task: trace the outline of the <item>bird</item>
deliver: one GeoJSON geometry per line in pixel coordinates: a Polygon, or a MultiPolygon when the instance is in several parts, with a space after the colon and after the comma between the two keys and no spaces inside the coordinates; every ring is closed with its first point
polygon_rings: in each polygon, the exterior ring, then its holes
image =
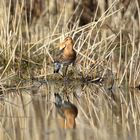
{"type": "Polygon", "coordinates": [[[72,64],[74,65],[76,58],[76,53],[74,49],[73,50],[74,43],[73,39],[70,37],[66,37],[62,43],[60,43],[59,47],[60,51],[56,58],[55,57],[54,64],[54,73],[59,73],[59,71],[62,65],[66,66],[65,72],[64,72],[63,76],[66,76],[67,70],[69,65],[72,64]]]}
{"type": "Polygon", "coordinates": [[[65,128],[76,128],[76,122],[75,120],[78,114],[78,110],[76,106],[72,103],[69,101],[62,100],[61,96],[57,93],[54,94],[55,98],[55,105],[58,113],[63,120],[64,121],[60,123],[64,123],[60,125],[65,128]]]}

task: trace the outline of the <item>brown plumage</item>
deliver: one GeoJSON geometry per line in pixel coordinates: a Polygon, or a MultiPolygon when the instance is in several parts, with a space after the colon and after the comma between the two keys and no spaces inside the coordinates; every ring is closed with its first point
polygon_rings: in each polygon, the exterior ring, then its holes
{"type": "Polygon", "coordinates": [[[78,110],[76,106],[69,101],[63,101],[61,97],[58,93],[55,93],[55,105],[57,109],[57,111],[59,114],[63,119],[63,121],[61,121],[61,127],[66,128],[75,128],[76,126],[75,118],[76,118],[78,114],[78,110]]]}
{"type": "Polygon", "coordinates": [[[70,64],[74,64],[74,63],[76,59],[76,53],[74,49],[73,50],[74,43],[72,38],[70,37],[66,37],[62,43],[61,42],[59,46],[60,52],[59,54],[54,61],[54,65],[55,65],[54,69],[54,73],[58,73],[61,67],[61,65],[62,65],[66,66],[66,70],[64,75],[66,75],[67,69],[70,64]]]}

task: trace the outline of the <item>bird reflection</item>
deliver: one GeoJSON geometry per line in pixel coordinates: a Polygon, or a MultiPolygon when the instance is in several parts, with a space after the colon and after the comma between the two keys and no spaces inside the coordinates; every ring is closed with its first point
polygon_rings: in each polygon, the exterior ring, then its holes
{"type": "Polygon", "coordinates": [[[58,113],[63,120],[62,122],[61,120],[61,124],[60,124],[62,128],[75,128],[76,126],[76,122],[75,120],[78,114],[78,110],[76,106],[68,100],[68,101],[63,100],[61,96],[57,93],[53,94],[55,95],[55,105],[58,113]]]}

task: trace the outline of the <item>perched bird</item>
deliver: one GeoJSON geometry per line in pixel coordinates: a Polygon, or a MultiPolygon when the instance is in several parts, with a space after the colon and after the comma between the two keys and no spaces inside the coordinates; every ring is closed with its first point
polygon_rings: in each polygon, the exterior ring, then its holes
{"type": "Polygon", "coordinates": [[[57,109],[57,111],[62,118],[64,119],[64,122],[60,122],[66,125],[60,125],[63,126],[65,128],[75,128],[76,126],[75,118],[76,118],[78,114],[78,110],[76,106],[69,101],[66,101],[62,100],[61,96],[57,93],[53,94],[55,95],[55,105],[57,109]]]}
{"type": "Polygon", "coordinates": [[[76,59],[76,53],[74,49],[73,50],[74,43],[72,38],[70,37],[66,37],[62,43],[61,42],[59,46],[60,52],[59,54],[54,61],[54,73],[58,73],[61,67],[61,65],[67,66],[66,67],[66,69],[63,75],[65,76],[67,72],[67,69],[70,64],[74,64],[74,63],[76,59]]]}

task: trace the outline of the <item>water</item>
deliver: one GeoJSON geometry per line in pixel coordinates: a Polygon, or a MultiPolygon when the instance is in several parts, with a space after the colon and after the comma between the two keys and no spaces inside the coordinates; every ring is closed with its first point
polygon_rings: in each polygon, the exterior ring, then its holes
{"type": "Polygon", "coordinates": [[[66,82],[62,81],[45,81],[39,81],[27,82],[16,90],[14,86],[11,91],[10,87],[9,89],[5,89],[4,94],[0,94],[0,132],[1,136],[0,139],[5,140],[10,140],[8,139],[17,140],[45,140],[51,139],[77,139],[82,140],[89,139],[102,140],[100,139],[109,140],[130,140],[139,139],[140,125],[140,91],[135,89],[126,89],[114,87],[111,91],[99,84],[90,83],[86,84],[81,82],[69,81],[66,82]],[[60,127],[58,122],[61,118],[58,113],[54,104],[54,93],[58,93],[64,98],[62,99],[68,100],[77,106],[78,110],[78,115],[76,118],[76,129],[64,129],[60,127]]]}

